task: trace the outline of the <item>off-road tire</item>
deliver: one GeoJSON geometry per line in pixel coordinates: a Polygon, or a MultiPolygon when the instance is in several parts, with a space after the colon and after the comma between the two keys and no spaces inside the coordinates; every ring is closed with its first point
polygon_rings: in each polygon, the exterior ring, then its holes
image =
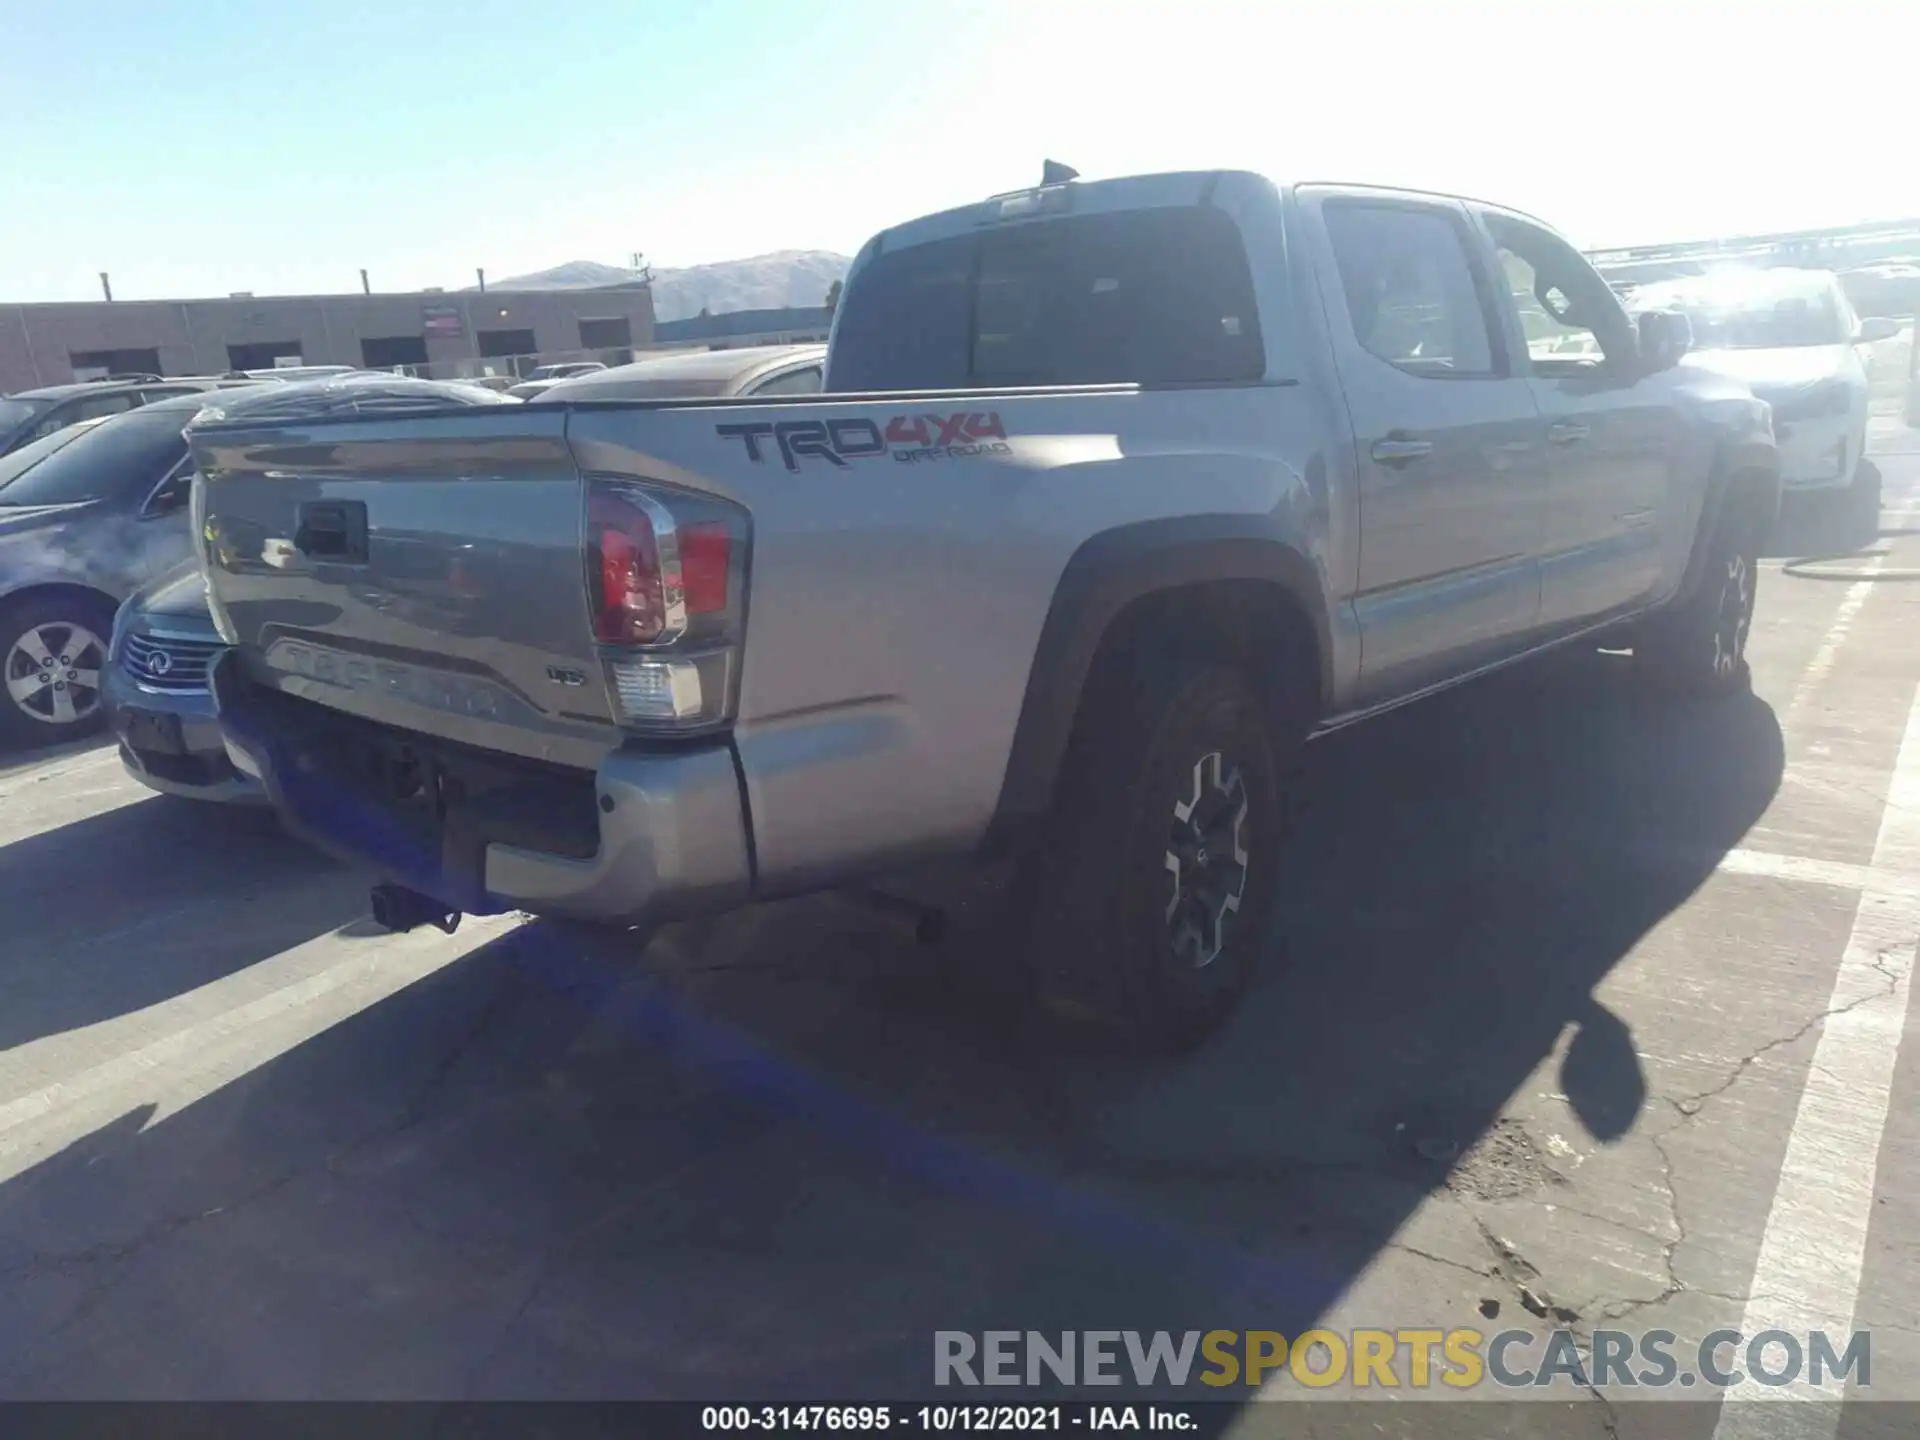
{"type": "Polygon", "coordinates": [[[0,607],[0,746],[35,748],[69,742],[100,731],[107,718],[99,685],[104,682],[114,615],[111,604],[81,594],[33,595],[0,607]],[[24,691],[22,683],[35,678],[22,645],[28,636],[46,636],[41,648],[51,647],[45,683],[24,691]],[[75,712],[70,720],[58,719],[53,688],[57,684],[67,703],[59,708],[75,712]],[[92,676],[92,683],[69,682],[69,676],[92,676]],[[65,634],[68,644],[56,643],[65,634]]]}
{"type": "Polygon", "coordinates": [[[1044,837],[1023,872],[1017,903],[1025,967],[1036,998],[1045,1008],[1107,1029],[1129,1050],[1147,1057],[1185,1050],[1211,1034],[1237,1008],[1267,944],[1282,841],[1281,775],[1293,748],[1291,733],[1239,671],[1217,661],[1160,654],[1097,678],[1083,703],[1044,837]]]}
{"type": "Polygon", "coordinates": [[[1647,681],[1659,690],[1678,695],[1717,697],[1747,691],[1751,681],[1745,652],[1755,604],[1759,553],[1766,529],[1754,506],[1734,503],[1720,516],[1706,543],[1701,572],[1693,591],[1641,626],[1634,647],[1636,664],[1647,681]]]}

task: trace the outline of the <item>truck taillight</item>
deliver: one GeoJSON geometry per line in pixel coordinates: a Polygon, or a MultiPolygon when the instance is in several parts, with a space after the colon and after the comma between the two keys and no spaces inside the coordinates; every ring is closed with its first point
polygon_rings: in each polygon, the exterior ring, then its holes
{"type": "Polygon", "coordinates": [[[731,718],[744,594],[747,528],[745,511],[717,498],[623,480],[590,480],[587,511],[586,568],[593,627],[622,723],[636,730],[682,733],[720,726],[731,718]]]}

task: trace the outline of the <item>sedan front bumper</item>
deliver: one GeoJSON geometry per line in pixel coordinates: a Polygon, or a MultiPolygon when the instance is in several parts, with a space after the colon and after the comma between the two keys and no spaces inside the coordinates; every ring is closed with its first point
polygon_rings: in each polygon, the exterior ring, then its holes
{"type": "Polygon", "coordinates": [[[221,735],[211,694],[206,691],[160,691],[141,686],[117,655],[110,662],[102,683],[102,696],[126,771],[142,784],[161,793],[209,801],[264,804],[266,796],[259,786],[232,766],[221,735]]]}

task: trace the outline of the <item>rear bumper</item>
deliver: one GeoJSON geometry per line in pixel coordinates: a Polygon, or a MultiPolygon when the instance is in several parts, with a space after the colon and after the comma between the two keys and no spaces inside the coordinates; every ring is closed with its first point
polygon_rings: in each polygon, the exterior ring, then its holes
{"type": "Polygon", "coordinates": [[[590,775],[481,753],[349,717],[251,685],[230,654],[214,666],[213,687],[225,749],[239,770],[256,778],[291,830],[327,852],[372,866],[385,877],[463,912],[482,914],[513,910],[608,923],[649,924],[731,909],[752,896],[752,869],[738,774],[732,752],[726,745],[668,753],[615,750],[590,775]],[[402,753],[450,778],[439,802],[399,798],[368,777],[402,753]]]}

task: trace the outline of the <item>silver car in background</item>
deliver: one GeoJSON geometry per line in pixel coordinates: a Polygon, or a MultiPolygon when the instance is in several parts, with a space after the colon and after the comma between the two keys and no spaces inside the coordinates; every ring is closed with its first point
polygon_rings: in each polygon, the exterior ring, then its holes
{"type": "Polygon", "coordinates": [[[533,402],[558,401],[708,398],[811,394],[821,392],[827,346],[820,344],[791,344],[730,349],[673,352],[557,381],[526,397],[533,402]]]}

